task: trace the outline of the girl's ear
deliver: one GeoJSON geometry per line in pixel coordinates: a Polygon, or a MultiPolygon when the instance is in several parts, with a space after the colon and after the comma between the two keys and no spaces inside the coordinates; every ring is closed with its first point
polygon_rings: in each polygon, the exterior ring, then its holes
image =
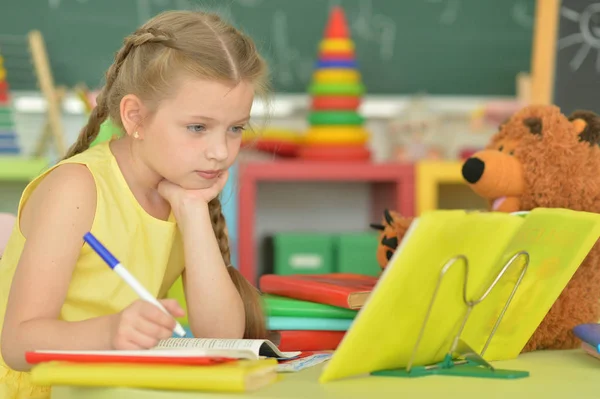
{"type": "Polygon", "coordinates": [[[143,104],[140,98],[132,94],[128,94],[121,99],[120,106],[120,115],[125,131],[128,136],[135,136],[136,139],[143,139],[143,131],[142,124],[144,108],[143,104]]]}

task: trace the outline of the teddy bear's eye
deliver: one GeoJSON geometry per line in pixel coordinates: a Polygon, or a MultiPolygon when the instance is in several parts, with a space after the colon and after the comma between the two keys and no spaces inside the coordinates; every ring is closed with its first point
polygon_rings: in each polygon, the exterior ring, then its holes
{"type": "Polygon", "coordinates": [[[513,150],[509,152],[509,155],[512,155],[510,156],[514,155],[514,150],[513,150]]]}
{"type": "Polygon", "coordinates": [[[503,146],[502,145],[497,149],[502,152],[503,150],[503,146]]]}

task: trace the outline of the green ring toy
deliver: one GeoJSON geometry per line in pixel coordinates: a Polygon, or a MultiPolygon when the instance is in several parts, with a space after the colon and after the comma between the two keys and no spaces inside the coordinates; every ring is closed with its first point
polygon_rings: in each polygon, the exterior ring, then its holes
{"type": "Polygon", "coordinates": [[[365,90],[365,86],[361,83],[312,83],[308,90],[310,94],[315,95],[350,95],[359,96],[363,94],[365,90]]]}
{"type": "Polygon", "coordinates": [[[318,112],[312,112],[309,116],[309,123],[312,125],[362,125],[364,122],[364,117],[355,112],[349,111],[322,111],[318,112]]]}

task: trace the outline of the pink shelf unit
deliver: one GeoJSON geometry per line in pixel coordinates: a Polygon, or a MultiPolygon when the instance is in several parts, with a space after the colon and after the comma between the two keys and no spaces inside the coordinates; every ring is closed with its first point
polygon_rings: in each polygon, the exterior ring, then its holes
{"type": "Polygon", "coordinates": [[[370,183],[371,201],[372,207],[370,215],[373,222],[379,222],[383,216],[383,210],[387,208],[395,210],[406,216],[414,216],[414,171],[413,164],[349,162],[321,162],[297,160],[285,160],[281,161],[250,161],[240,164],[238,175],[240,188],[238,200],[238,248],[239,270],[252,284],[257,285],[258,281],[257,253],[256,249],[259,245],[255,237],[256,213],[256,198],[260,182],[320,181],[343,182],[363,182],[370,183]]]}

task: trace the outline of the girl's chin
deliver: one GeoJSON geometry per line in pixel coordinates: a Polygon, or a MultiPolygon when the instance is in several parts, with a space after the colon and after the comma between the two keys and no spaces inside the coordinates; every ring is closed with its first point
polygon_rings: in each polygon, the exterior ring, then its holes
{"type": "Polygon", "coordinates": [[[177,185],[186,190],[198,190],[207,189],[213,186],[218,179],[205,179],[201,177],[198,174],[194,173],[189,175],[174,177],[173,178],[165,177],[164,178],[169,181],[176,185],[177,185]]]}
{"type": "Polygon", "coordinates": [[[209,188],[213,186],[214,185],[214,181],[210,181],[202,179],[201,179],[197,177],[193,179],[187,179],[179,184],[181,187],[187,190],[200,190],[209,188]]]}

